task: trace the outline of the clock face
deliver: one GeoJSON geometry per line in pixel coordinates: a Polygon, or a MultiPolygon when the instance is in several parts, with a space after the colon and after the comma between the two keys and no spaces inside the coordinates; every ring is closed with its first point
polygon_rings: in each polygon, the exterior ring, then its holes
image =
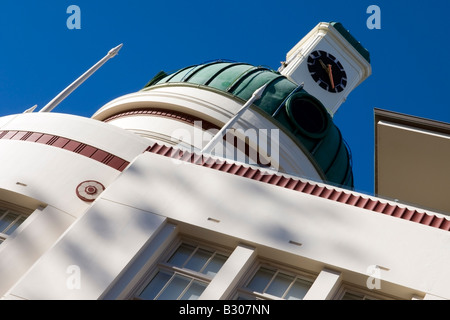
{"type": "Polygon", "coordinates": [[[322,88],[330,92],[334,93],[338,93],[344,90],[347,84],[347,77],[344,68],[337,58],[331,54],[321,50],[316,50],[311,53],[308,58],[307,62],[309,71],[312,77],[317,84],[322,88]]]}

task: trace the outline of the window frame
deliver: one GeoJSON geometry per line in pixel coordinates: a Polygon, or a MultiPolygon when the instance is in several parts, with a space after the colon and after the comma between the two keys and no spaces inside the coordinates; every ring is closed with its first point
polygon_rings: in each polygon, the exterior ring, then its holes
{"type": "Polygon", "coordinates": [[[266,260],[258,259],[241,280],[231,296],[231,299],[236,300],[240,297],[246,297],[253,298],[257,300],[287,300],[283,298],[298,279],[312,283],[310,289],[317,278],[317,275],[298,268],[283,264],[276,263],[266,260]],[[262,292],[251,291],[247,287],[261,268],[271,269],[275,271],[271,279],[262,292]],[[279,297],[266,292],[279,272],[293,277],[293,279],[286,290],[284,292],[283,297],[279,297]]]}
{"type": "Polygon", "coordinates": [[[342,283],[340,287],[332,299],[333,300],[343,300],[344,295],[347,293],[356,295],[360,295],[364,298],[359,300],[399,300],[401,299],[391,296],[390,296],[381,292],[375,292],[375,289],[370,289],[358,286],[353,284],[347,283],[342,283]]]}
{"type": "Polygon", "coordinates": [[[10,238],[20,228],[29,217],[34,210],[27,210],[19,208],[18,206],[8,205],[1,201],[0,204],[0,221],[9,214],[17,215],[13,221],[6,227],[0,231],[0,245],[10,238]],[[15,229],[11,234],[5,233],[13,227],[16,223],[22,219],[23,220],[15,229]]]}
{"type": "MultiPolygon", "coordinates": [[[[171,265],[168,261],[183,244],[195,247],[194,251],[190,254],[190,258],[200,249],[212,251],[213,255],[207,260],[210,261],[216,254],[224,255],[228,259],[232,252],[232,251],[221,246],[208,243],[188,237],[179,237],[167,248],[166,252],[158,257],[157,261],[144,273],[142,277],[128,296],[128,299],[137,300],[145,300],[139,296],[161,270],[171,274],[171,279],[176,275],[187,277],[191,280],[189,284],[180,294],[179,297],[181,297],[193,282],[196,281],[206,284],[206,288],[214,277],[191,269],[171,265]]],[[[160,295],[163,290],[168,284],[167,282],[160,291],[156,297],[160,295]]],[[[206,267],[207,263],[206,262],[201,271],[206,267]]]]}

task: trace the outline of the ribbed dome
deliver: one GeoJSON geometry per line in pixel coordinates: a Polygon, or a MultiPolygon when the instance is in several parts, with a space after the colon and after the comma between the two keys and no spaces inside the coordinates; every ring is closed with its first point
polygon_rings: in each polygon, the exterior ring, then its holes
{"type": "Polygon", "coordinates": [[[248,100],[256,89],[267,83],[271,83],[260,100],[256,104],[262,109],[269,113],[273,112],[272,108],[281,104],[286,97],[297,87],[297,85],[278,73],[265,67],[258,66],[254,66],[244,63],[235,63],[220,60],[212,62],[188,67],[168,75],[162,72],[149,82],[144,89],[154,85],[169,83],[188,83],[208,86],[231,94],[244,100],[248,100]]]}
{"type": "Polygon", "coordinates": [[[160,71],[142,90],[150,90],[156,86],[187,84],[204,86],[225,92],[246,101],[251,97],[254,91],[263,85],[269,83],[263,95],[255,104],[277,122],[281,128],[290,133],[293,138],[307,149],[324,173],[329,182],[353,188],[353,178],[350,153],[339,130],[334,124],[331,117],[321,102],[309,94],[296,84],[277,72],[265,67],[255,66],[245,63],[239,63],[220,60],[212,62],[187,67],[170,74],[160,71]]]}

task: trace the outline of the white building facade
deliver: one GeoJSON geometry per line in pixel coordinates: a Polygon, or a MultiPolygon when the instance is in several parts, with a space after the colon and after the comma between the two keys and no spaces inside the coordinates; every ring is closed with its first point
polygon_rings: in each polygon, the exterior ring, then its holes
{"type": "Polygon", "coordinates": [[[0,118],[0,238],[0,295],[5,299],[201,299],[206,300],[261,299],[450,299],[450,280],[443,276],[450,262],[447,245],[450,241],[450,221],[446,215],[355,192],[348,149],[331,117],[349,92],[370,74],[370,62],[341,26],[331,23],[319,25],[289,56],[283,70],[276,72],[249,65],[222,61],[189,67],[172,74],[159,74],[141,91],[117,98],[101,108],[90,118],[50,112],[23,113],[0,118]],[[309,53],[331,49],[346,71],[346,77],[339,80],[345,89],[336,91],[339,96],[332,102],[331,87],[337,87],[337,73],[328,73],[324,106],[320,94],[311,94],[313,83],[300,80],[309,53]],[[262,98],[245,112],[230,129],[231,139],[217,147],[213,155],[202,153],[202,147],[242,108],[254,89],[269,83],[262,98]],[[315,34],[332,44],[310,41],[315,34]]]}

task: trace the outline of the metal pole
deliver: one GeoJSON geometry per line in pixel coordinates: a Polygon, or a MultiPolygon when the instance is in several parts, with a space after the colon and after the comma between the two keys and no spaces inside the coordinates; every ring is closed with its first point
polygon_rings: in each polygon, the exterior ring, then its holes
{"type": "Polygon", "coordinates": [[[42,108],[39,112],[50,112],[62,101],[80,85],[96,71],[107,61],[116,55],[123,45],[124,44],[120,44],[120,45],[110,50],[107,55],[100,60],[93,66],[77,79],[60,93],[52,100],[48,104],[42,108]]]}
{"type": "Polygon", "coordinates": [[[209,142],[202,150],[202,153],[210,153],[218,142],[223,139],[225,135],[227,130],[233,126],[234,124],[251,105],[256,101],[261,98],[264,91],[269,83],[267,83],[256,90],[255,90],[252,96],[234,116],[222,127],[219,131],[209,142]]]}

